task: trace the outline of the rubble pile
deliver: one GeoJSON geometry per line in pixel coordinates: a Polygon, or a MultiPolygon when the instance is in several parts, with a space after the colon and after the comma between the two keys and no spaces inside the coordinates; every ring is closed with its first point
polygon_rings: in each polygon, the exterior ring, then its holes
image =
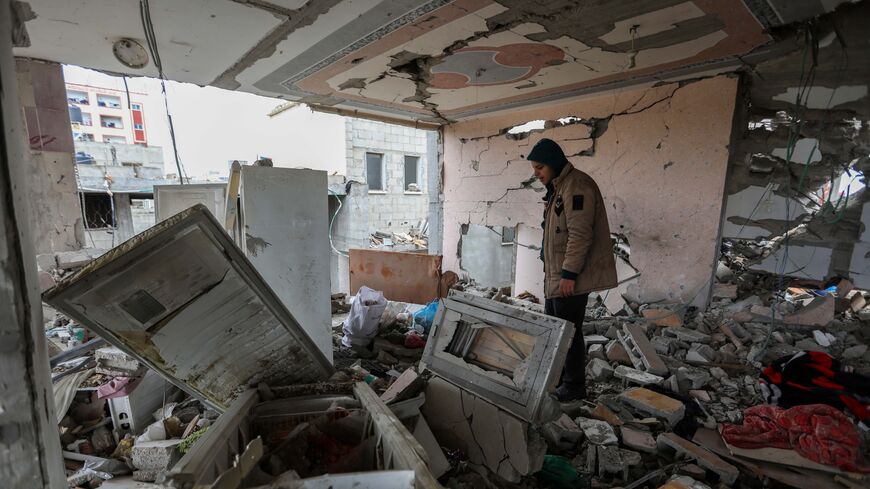
{"type": "Polygon", "coordinates": [[[132,473],[134,480],[154,482],[181,457],[183,444],[200,436],[218,416],[217,412],[206,409],[200,401],[188,397],[136,360],[114,347],[104,347],[57,365],[52,372],[55,391],[56,407],[59,418],[58,429],[68,472],[70,487],[98,487],[104,479],[132,473]]]}
{"type": "Polygon", "coordinates": [[[428,249],[428,222],[416,227],[411,227],[407,233],[399,232],[389,232],[377,231],[371,234],[370,239],[370,248],[391,249],[398,251],[402,251],[423,250],[428,249]]]}
{"type": "MultiPolygon", "coordinates": [[[[749,408],[768,404],[760,379],[763,369],[781,358],[806,352],[820,352],[845,363],[843,369],[862,375],[870,375],[870,355],[867,348],[868,324],[867,294],[843,279],[826,283],[793,280],[785,283],[766,274],[748,271],[738,258],[722,261],[709,308],[703,311],[680,305],[627,303],[623,310],[612,316],[601,302],[590,303],[583,331],[587,349],[587,399],[561,404],[562,412],[555,420],[529,426],[546,445],[537,448],[533,436],[514,448],[525,451],[532,462],[527,473],[496,470],[469,447],[465,452],[444,448],[452,468],[442,479],[451,488],[476,487],[482,483],[497,487],[645,487],[756,487],[770,479],[786,486],[806,487],[781,470],[803,470],[807,484],[838,480],[867,482],[866,475],[825,467],[799,455],[792,449],[744,449],[725,441],[719,433],[725,426],[742,427],[749,408]]],[[[414,355],[398,359],[390,345],[400,346],[406,334],[416,333],[403,304],[390,304],[369,351],[353,349],[354,363],[337,376],[367,381],[391,402],[395,393],[412,384],[438,396],[440,410],[433,409],[427,401],[423,412],[436,434],[448,413],[450,385],[427,372],[414,370],[414,355]]],[[[486,288],[465,280],[453,288],[529,311],[543,311],[536,297],[526,293],[513,297],[508,290],[486,288]]],[[[857,450],[859,461],[868,458],[868,427],[846,409],[847,425],[859,427],[863,450],[857,450]]],[[[468,428],[486,453],[486,443],[472,422],[468,428]]],[[[845,482],[832,487],[858,487],[845,482]]]]}
{"type": "Polygon", "coordinates": [[[88,341],[67,318],[57,315],[46,326],[47,335],[64,333],[70,347],[53,371],[60,434],[70,470],[70,487],[93,487],[114,474],[132,473],[136,481],[160,481],[165,477],[194,477],[201,464],[180,461],[182,454],[212,449],[217,439],[241,437],[242,444],[216,464],[249,472],[237,487],[284,487],[323,477],[334,483],[341,472],[360,472],[372,477],[389,467],[372,454],[407,452],[402,465],[421,487],[476,488],[624,487],[628,489],[758,487],[865,487],[868,481],[870,371],[868,295],[843,278],[822,282],[775,277],[750,270],[744,258],[727,246],[705,311],[683,304],[643,304],[625,295],[617,311],[614,300],[591,299],[581,331],[564,320],[544,315],[541,300],[530,293],[483,287],[470,281],[457,282],[446,297],[421,305],[389,300],[383,292],[363,286],[352,296],[332,294],[334,371],[324,369],[316,384],[271,385],[258,380],[259,370],[235,387],[235,401],[222,406],[234,421],[215,425],[218,413],[178,391],[136,359],[123,351],[88,341]],[[575,333],[585,339],[587,398],[561,404],[551,395],[565,361],[565,353],[575,333]]]}

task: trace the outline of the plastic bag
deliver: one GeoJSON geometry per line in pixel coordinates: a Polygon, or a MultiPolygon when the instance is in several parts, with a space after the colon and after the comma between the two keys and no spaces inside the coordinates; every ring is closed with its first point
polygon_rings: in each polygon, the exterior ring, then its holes
{"type": "Polygon", "coordinates": [[[351,306],[350,312],[344,323],[342,344],[347,347],[355,345],[367,345],[377,334],[380,320],[387,306],[387,301],[382,292],[363,286],[359,290],[351,306]]]}
{"type": "Polygon", "coordinates": [[[428,333],[434,320],[438,307],[438,300],[435,300],[426,305],[424,308],[414,313],[414,319],[415,323],[423,327],[425,333],[428,333]]]}

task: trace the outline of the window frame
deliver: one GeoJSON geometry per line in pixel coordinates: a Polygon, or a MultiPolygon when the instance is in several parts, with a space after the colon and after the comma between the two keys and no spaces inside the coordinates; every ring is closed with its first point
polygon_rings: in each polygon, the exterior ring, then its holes
{"type": "Polygon", "coordinates": [[[424,190],[422,183],[421,166],[422,157],[420,155],[408,154],[403,154],[403,192],[410,194],[422,194],[424,190]],[[409,181],[407,181],[408,171],[407,167],[408,163],[408,158],[416,158],[415,169],[415,181],[411,182],[417,185],[419,190],[415,191],[408,190],[409,181]]]}
{"type": "Polygon", "coordinates": [[[366,183],[369,187],[369,192],[376,193],[387,193],[387,187],[386,166],[385,161],[386,157],[385,153],[381,153],[366,151],[364,156],[365,168],[365,173],[366,183]],[[369,169],[369,155],[378,156],[380,159],[380,188],[372,188],[370,180],[369,169]]]}

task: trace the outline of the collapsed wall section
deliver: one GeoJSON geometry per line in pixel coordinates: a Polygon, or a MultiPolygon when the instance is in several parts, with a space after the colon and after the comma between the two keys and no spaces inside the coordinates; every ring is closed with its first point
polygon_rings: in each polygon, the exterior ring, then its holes
{"type": "MultiPolygon", "coordinates": [[[[534,180],[526,155],[540,138],[550,138],[559,143],[574,166],[590,174],[599,185],[607,208],[611,231],[625,236],[631,244],[631,262],[642,274],[626,294],[639,302],[668,301],[701,304],[706,301],[717,253],[718,232],[737,85],[736,77],[721,76],[667,84],[583,98],[563,103],[456,123],[444,127],[444,270],[461,271],[460,242],[462,225],[520,226],[520,245],[527,256],[541,245],[544,186],[534,180]]],[[[543,269],[539,260],[517,259],[516,284],[542,283],[543,269]]]]}
{"type": "Polygon", "coordinates": [[[759,63],[747,72],[747,82],[739,111],[739,131],[735,136],[726,189],[727,194],[722,233],[727,243],[735,245],[750,269],[792,277],[824,281],[836,277],[848,277],[860,288],[870,288],[870,269],[867,258],[870,253],[870,207],[864,172],[870,165],[870,55],[870,45],[865,28],[870,18],[870,5],[865,3],[845,8],[811,23],[799,24],[780,34],[775,48],[784,52],[781,56],[759,63]]]}

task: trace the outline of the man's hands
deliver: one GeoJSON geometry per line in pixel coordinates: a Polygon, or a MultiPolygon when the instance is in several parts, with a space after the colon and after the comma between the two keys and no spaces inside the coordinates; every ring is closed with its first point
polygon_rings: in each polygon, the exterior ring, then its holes
{"type": "Polygon", "coordinates": [[[562,297],[569,297],[574,294],[575,280],[571,280],[563,278],[560,280],[559,289],[562,297]]]}

